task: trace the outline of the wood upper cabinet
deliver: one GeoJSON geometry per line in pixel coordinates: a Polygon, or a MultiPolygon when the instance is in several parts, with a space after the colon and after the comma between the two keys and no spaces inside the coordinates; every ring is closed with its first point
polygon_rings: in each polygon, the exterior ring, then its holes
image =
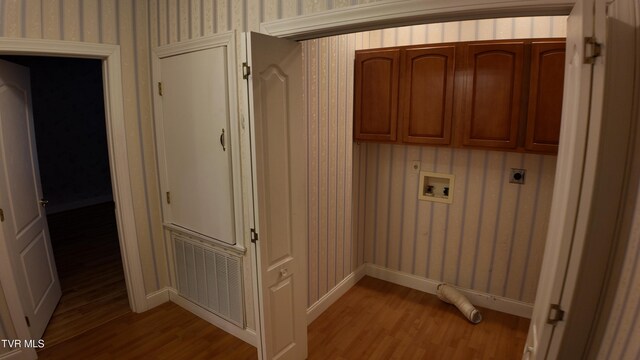
{"type": "Polygon", "coordinates": [[[357,52],[355,56],[355,79],[354,90],[355,94],[354,109],[354,138],[361,140],[388,141],[393,142],[397,140],[398,106],[398,93],[400,66],[400,49],[387,49],[357,52]]]}
{"type": "Polygon", "coordinates": [[[565,41],[547,41],[545,42],[533,42],[531,46],[531,57],[530,90],[528,104],[527,128],[525,140],[525,149],[533,151],[556,153],[558,149],[563,93],[565,56],[565,41]]]}
{"type": "Polygon", "coordinates": [[[418,45],[356,51],[355,56],[354,113],[354,140],[432,145],[444,145],[524,152],[557,153],[561,120],[565,55],[565,41],[561,39],[525,39],[521,40],[500,40],[418,45]]]}
{"type": "Polygon", "coordinates": [[[463,116],[463,145],[508,149],[515,149],[518,145],[518,126],[520,115],[520,110],[522,87],[524,48],[524,42],[486,42],[479,44],[469,43],[466,48],[465,83],[463,94],[465,98],[463,116]]]}
{"type": "Polygon", "coordinates": [[[406,143],[431,144],[447,145],[451,143],[451,134],[453,111],[455,45],[411,48],[405,51],[402,69],[401,96],[401,111],[402,141],[406,143]]]}

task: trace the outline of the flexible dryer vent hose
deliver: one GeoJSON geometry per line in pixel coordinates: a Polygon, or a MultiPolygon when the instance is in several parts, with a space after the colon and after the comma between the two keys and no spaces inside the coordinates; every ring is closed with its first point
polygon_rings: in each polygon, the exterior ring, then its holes
{"type": "Polygon", "coordinates": [[[443,301],[447,303],[452,304],[457,307],[468,320],[473,323],[476,324],[482,321],[482,316],[478,310],[474,307],[464,295],[451,286],[443,283],[442,283],[437,286],[437,290],[436,295],[443,301]]]}

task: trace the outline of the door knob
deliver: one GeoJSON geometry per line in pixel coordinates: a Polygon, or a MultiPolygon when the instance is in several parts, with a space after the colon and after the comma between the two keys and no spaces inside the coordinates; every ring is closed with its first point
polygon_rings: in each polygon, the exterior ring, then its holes
{"type": "Polygon", "coordinates": [[[282,269],[280,269],[281,278],[282,277],[286,277],[288,274],[288,269],[284,268],[282,269]]]}
{"type": "Polygon", "coordinates": [[[46,207],[49,201],[44,199],[40,199],[39,203],[43,208],[46,207]]]}

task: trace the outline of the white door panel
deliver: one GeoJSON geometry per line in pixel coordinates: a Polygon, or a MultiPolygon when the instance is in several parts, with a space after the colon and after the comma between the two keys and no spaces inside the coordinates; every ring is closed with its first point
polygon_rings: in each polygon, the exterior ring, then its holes
{"type": "Polygon", "coordinates": [[[260,139],[263,153],[259,155],[264,161],[263,178],[265,215],[266,217],[262,231],[268,231],[268,238],[282,240],[266,242],[267,248],[268,270],[290,260],[292,256],[291,237],[291,229],[290,178],[290,165],[287,160],[290,149],[289,144],[288,118],[286,106],[287,92],[287,78],[278,68],[271,66],[255,76],[260,78],[253,81],[258,83],[255,89],[254,96],[260,98],[259,104],[255,110],[260,112],[260,118],[269,119],[268,126],[262,127],[266,135],[260,139]]]}
{"type": "Polygon", "coordinates": [[[544,257],[527,344],[525,358],[538,359],[546,358],[554,327],[546,323],[551,303],[559,303],[568,260],[571,248],[571,240],[578,208],[587,130],[588,110],[591,82],[591,66],[583,63],[584,54],[583,41],[585,34],[593,30],[593,14],[585,9],[593,8],[593,0],[577,1],[568,20],[567,32],[565,78],[561,132],[555,184],[544,257]]]}
{"type": "Polygon", "coordinates": [[[25,283],[28,288],[29,298],[32,307],[37,311],[42,304],[48,291],[56,282],[50,256],[51,250],[46,238],[44,230],[37,235],[20,254],[21,263],[25,274],[27,278],[25,283]],[[45,263],[42,263],[44,258],[45,263]]]}
{"type": "MultiPolygon", "coordinates": [[[[272,353],[274,359],[283,358],[292,347],[296,346],[296,341],[295,326],[295,315],[292,310],[294,307],[294,287],[292,277],[288,277],[281,281],[276,281],[274,285],[269,289],[269,297],[268,302],[270,307],[268,310],[272,316],[272,323],[268,330],[272,339],[272,353]]],[[[290,355],[285,358],[293,358],[290,355]]]]}
{"type": "Polygon", "coordinates": [[[168,204],[168,221],[173,224],[232,245],[236,243],[235,233],[231,153],[235,150],[230,140],[229,116],[227,55],[225,47],[216,47],[167,57],[160,60],[163,93],[162,97],[163,125],[167,183],[167,189],[170,193],[170,204],[168,204]]]}
{"type": "MultiPolygon", "coordinates": [[[[596,162],[593,149],[597,149],[598,128],[602,118],[601,106],[603,98],[604,81],[602,76],[594,77],[604,67],[602,58],[596,61],[596,67],[585,59],[586,54],[585,38],[596,36],[595,22],[605,22],[604,1],[587,0],[577,1],[568,19],[564,92],[560,142],[550,219],[541,273],[524,356],[525,359],[556,359],[563,340],[567,319],[572,316],[570,305],[574,297],[576,280],[573,269],[580,267],[580,261],[585,243],[589,209],[593,195],[591,189],[595,175],[592,167],[596,162]],[[557,304],[565,311],[562,322],[549,322],[551,304],[557,304]]],[[[602,43],[605,39],[598,34],[597,40],[602,43]]],[[[551,315],[558,314],[552,310],[551,315]]]]}
{"type": "Polygon", "coordinates": [[[29,96],[26,89],[19,88],[20,85],[5,81],[0,88],[0,110],[2,118],[8,120],[3,122],[3,144],[5,149],[11,149],[11,153],[7,153],[4,159],[6,168],[11,170],[13,177],[7,178],[9,200],[21,200],[12,202],[14,208],[10,215],[16,233],[20,234],[41,217],[41,209],[38,205],[38,194],[37,183],[33,177],[36,170],[31,160],[30,125],[29,113],[24,108],[28,101],[29,96]]]}
{"type": "Polygon", "coordinates": [[[251,71],[248,82],[254,185],[254,226],[259,234],[259,239],[256,244],[261,345],[259,351],[262,359],[304,359],[307,355],[306,299],[307,287],[306,265],[305,261],[307,237],[307,133],[305,120],[302,116],[302,72],[301,48],[298,43],[254,33],[249,33],[246,40],[247,58],[251,71]]]}
{"type": "Polygon", "coordinates": [[[39,203],[42,195],[36,152],[31,105],[29,72],[27,68],[0,60],[0,143],[2,163],[0,170],[0,205],[6,218],[2,224],[2,239],[0,245],[6,248],[12,263],[13,277],[16,282],[25,315],[29,318],[31,335],[35,340],[41,337],[60,298],[61,291],[50,241],[45,212],[39,203]]]}

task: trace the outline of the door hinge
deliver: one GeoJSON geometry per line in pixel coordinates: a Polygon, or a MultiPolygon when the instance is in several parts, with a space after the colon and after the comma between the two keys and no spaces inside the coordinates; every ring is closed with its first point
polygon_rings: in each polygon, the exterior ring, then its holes
{"type": "Polygon", "coordinates": [[[244,61],[242,65],[243,79],[248,79],[249,75],[251,75],[251,67],[245,62],[244,61]]]}
{"type": "Polygon", "coordinates": [[[0,222],[4,222],[5,221],[5,217],[4,214],[3,209],[0,209],[0,222]]]}
{"type": "Polygon", "coordinates": [[[561,309],[559,304],[551,304],[550,307],[547,320],[547,323],[551,325],[555,326],[558,322],[563,321],[564,317],[565,311],[561,309]]]}
{"type": "Polygon", "coordinates": [[[585,37],[584,42],[584,64],[593,64],[596,58],[600,57],[602,53],[602,44],[596,41],[595,37],[585,37]]]}
{"type": "Polygon", "coordinates": [[[170,192],[166,192],[166,200],[167,204],[170,204],[171,202],[171,197],[170,192]]]}
{"type": "Polygon", "coordinates": [[[162,83],[160,82],[158,82],[158,93],[161,97],[163,94],[162,83]]]}
{"type": "Polygon", "coordinates": [[[26,316],[25,315],[25,319],[28,327],[30,327],[30,321],[28,317],[26,316]]]}
{"type": "Polygon", "coordinates": [[[251,241],[252,243],[256,243],[259,239],[258,233],[256,232],[254,228],[251,228],[251,241]]]}

